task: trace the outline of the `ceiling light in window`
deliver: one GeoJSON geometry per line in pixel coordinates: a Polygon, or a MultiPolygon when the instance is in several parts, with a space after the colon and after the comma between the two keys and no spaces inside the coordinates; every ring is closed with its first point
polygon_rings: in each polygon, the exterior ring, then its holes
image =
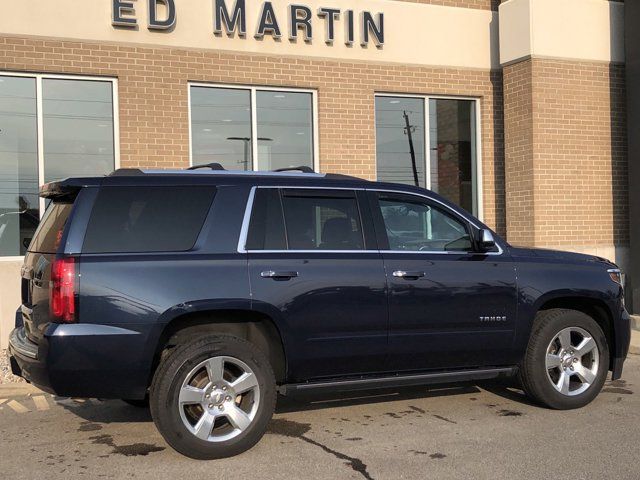
{"type": "Polygon", "coordinates": [[[398,104],[401,102],[398,100],[392,100],[388,103],[393,104],[398,104]]]}
{"type": "Polygon", "coordinates": [[[222,121],[227,123],[232,122],[232,119],[223,119],[222,121]]]}
{"type": "Polygon", "coordinates": [[[209,128],[203,128],[203,131],[206,132],[210,132],[213,130],[209,128]]]}
{"type": "Polygon", "coordinates": [[[283,94],[275,94],[274,97],[275,98],[281,99],[287,97],[283,94]]]}
{"type": "Polygon", "coordinates": [[[306,133],[302,132],[296,132],[296,135],[303,135],[306,133]]]}
{"type": "Polygon", "coordinates": [[[105,124],[98,124],[97,126],[101,128],[106,128],[110,126],[111,125],[105,124]]]}

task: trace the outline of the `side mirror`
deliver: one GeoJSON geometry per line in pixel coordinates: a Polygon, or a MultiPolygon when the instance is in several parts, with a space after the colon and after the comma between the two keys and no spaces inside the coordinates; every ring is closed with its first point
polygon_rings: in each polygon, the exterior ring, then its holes
{"type": "Polygon", "coordinates": [[[494,237],[491,231],[487,229],[480,229],[479,232],[479,239],[478,244],[481,251],[484,252],[490,251],[496,247],[496,242],[494,237]]]}

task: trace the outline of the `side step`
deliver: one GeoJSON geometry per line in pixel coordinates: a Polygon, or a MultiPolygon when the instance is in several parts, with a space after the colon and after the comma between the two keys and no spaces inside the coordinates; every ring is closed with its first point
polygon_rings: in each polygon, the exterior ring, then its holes
{"type": "Polygon", "coordinates": [[[518,367],[491,368],[431,373],[407,375],[397,375],[381,377],[358,378],[290,384],[279,385],[278,392],[283,395],[288,395],[296,393],[317,393],[325,391],[348,391],[378,389],[446,383],[450,383],[511,377],[515,375],[518,367]]]}

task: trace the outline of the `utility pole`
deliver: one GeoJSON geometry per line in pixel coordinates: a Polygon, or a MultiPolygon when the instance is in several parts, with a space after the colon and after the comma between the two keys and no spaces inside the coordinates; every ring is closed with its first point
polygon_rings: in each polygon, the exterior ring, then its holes
{"type": "Polygon", "coordinates": [[[403,115],[405,122],[405,131],[408,137],[413,174],[415,186],[419,187],[419,179],[417,169],[414,147],[412,137],[412,132],[415,127],[411,126],[409,121],[409,117],[406,111],[403,111],[403,115]]]}

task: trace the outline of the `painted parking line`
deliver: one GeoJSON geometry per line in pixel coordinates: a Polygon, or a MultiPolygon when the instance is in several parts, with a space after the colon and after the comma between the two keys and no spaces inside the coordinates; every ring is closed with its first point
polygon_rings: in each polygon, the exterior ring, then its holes
{"type": "Polygon", "coordinates": [[[5,404],[3,403],[7,402],[8,399],[1,399],[0,397],[0,405],[5,404]]]}
{"type": "Polygon", "coordinates": [[[36,407],[39,411],[49,410],[50,408],[49,404],[45,396],[34,396],[32,398],[36,407]]]}
{"type": "Polygon", "coordinates": [[[17,413],[26,413],[30,411],[29,409],[17,401],[16,400],[12,400],[7,403],[7,407],[8,406],[17,413]]]}

